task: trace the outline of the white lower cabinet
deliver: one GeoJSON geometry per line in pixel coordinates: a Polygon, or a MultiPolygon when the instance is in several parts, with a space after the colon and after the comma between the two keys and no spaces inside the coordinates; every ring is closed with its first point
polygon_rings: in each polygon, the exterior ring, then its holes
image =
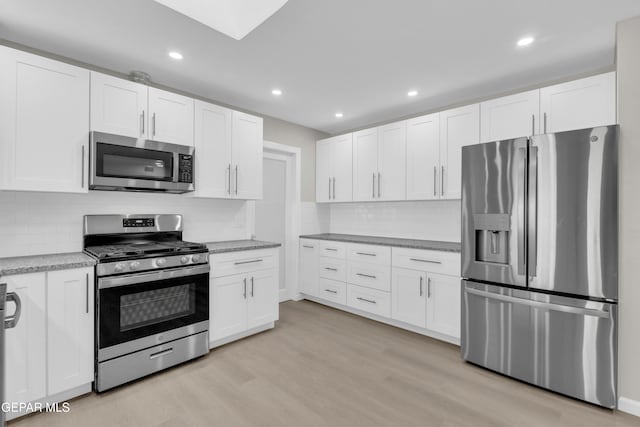
{"type": "Polygon", "coordinates": [[[416,326],[426,328],[426,291],[427,275],[425,272],[412,270],[401,268],[393,268],[392,277],[392,301],[391,318],[416,326]]]}
{"type": "Polygon", "coordinates": [[[310,239],[300,239],[299,252],[300,261],[299,276],[299,291],[305,294],[313,296],[317,296],[318,292],[318,281],[319,277],[318,270],[318,249],[319,247],[318,242],[310,239]]]}
{"type": "Polygon", "coordinates": [[[367,287],[348,284],[347,287],[347,305],[353,308],[368,312],[385,317],[390,317],[391,313],[391,296],[389,292],[372,289],[367,287]]]}
{"type": "Polygon", "coordinates": [[[461,283],[459,277],[450,276],[430,273],[427,278],[428,282],[427,287],[427,316],[426,325],[427,329],[450,336],[460,338],[461,294],[461,283]]]}
{"type": "MultiPolygon", "coordinates": [[[[5,331],[5,354],[6,402],[31,402],[44,399],[55,401],[63,394],[65,399],[90,391],[94,375],[94,267],[81,268],[2,277],[0,281],[7,283],[7,291],[17,293],[22,303],[21,315],[16,327],[5,331]]],[[[13,304],[8,303],[6,309],[7,316],[13,313],[13,304]]],[[[7,418],[14,418],[22,414],[8,413],[7,418]]]]}
{"type": "Polygon", "coordinates": [[[338,281],[320,277],[318,285],[318,297],[326,300],[345,305],[347,300],[346,293],[346,283],[342,281],[338,281]]]}
{"type": "Polygon", "coordinates": [[[278,254],[277,249],[250,251],[212,255],[210,259],[212,267],[210,283],[210,348],[250,335],[254,329],[264,326],[266,328],[279,318],[279,272],[277,267],[272,267],[278,265],[278,254]],[[235,272],[229,265],[235,265],[240,272],[235,272]]]}

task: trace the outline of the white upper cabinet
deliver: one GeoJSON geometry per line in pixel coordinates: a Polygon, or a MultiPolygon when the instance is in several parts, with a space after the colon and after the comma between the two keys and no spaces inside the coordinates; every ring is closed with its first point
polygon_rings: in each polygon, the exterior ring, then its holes
{"type": "Polygon", "coordinates": [[[223,198],[231,196],[231,183],[232,121],[232,111],[226,108],[195,100],[195,123],[194,138],[196,155],[194,168],[196,188],[190,195],[198,197],[223,198]]]}
{"type": "Polygon", "coordinates": [[[370,201],[376,199],[376,186],[378,170],[378,128],[372,128],[353,133],[353,201],[370,201]]]}
{"type": "Polygon", "coordinates": [[[615,124],[616,120],[616,72],[607,73],[573,81],[543,88],[540,91],[540,107],[542,118],[542,133],[547,133],[615,124]]]}
{"type": "Polygon", "coordinates": [[[149,87],[148,92],[149,120],[150,133],[148,138],[157,141],[190,146],[194,146],[194,99],[155,88],[149,87]]]}
{"type": "Polygon", "coordinates": [[[148,116],[147,112],[148,98],[148,87],[138,83],[118,78],[95,72],[91,72],[91,130],[138,138],[147,138],[148,130],[148,116]]]}
{"type": "Polygon", "coordinates": [[[461,199],[461,157],[462,147],[479,143],[480,123],[479,115],[480,111],[479,103],[445,111],[440,113],[440,190],[442,199],[461,199]]]}
{"type": "Polygon", "coordinates": [[[236,198],[245,199],[262,199],[262,193],[263,138],[263,120],[262,118],[239,112],[234,111],[232,115],[232,153],[231,157],[232,161],[232,178],[234,185],[232,192],[236,198]]]}
{"type": "Polygon", "coordinates": [[[83,193],[88,192],[87,172],[89,120],[89,101],[90,71],[81,68],[9,48],[0,46],[0,160],[2,168],[0,172],[0,190],[41,191],[83,193]]]}
{"type": "Polygon", "coordinates": [[[378,200],[406,200],[406,122],[402,121],[380,127],[378,130],[378,174],[377,191],[376,195],[378,200]]]}
{"type": "Polygon", "coordinates": [[[408,120],[406,124],[406,191],[408,200],[434,200],[440,198],[439,178],[440,174],[440,136],[439,113],[432,114],[408,120]]]}
{"type": "Polygon", "coordinates": [[[353,150],[352,134],[348,134],[317,141],[316,146],[316,202],[344,202],[353,200],[352,187],[352,171],[353,166],[352,162],[353,150]]]}
{"type": "Polygon", "coordinates": [[[480,104],[481,128],[481,142],[489,142],[530,136],[540,133],[540,120],[539,116],[540,96],[540,90],[534,90],[491,100],[480,104]]]}

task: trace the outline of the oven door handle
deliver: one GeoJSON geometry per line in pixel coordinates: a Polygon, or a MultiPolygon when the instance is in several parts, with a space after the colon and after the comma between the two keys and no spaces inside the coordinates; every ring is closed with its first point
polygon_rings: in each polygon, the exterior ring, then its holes
{"type": "Polygon", "coordinates": [[[210,269],[209,264],[203,264],[191,267],[171,269],[154,272],[130,274],[126,275],[112,277],[100,278],[98,281],[98,289],[104,289],[121,286],[125,286],[142,283],[182,277],[209,273],[210,269]]]}

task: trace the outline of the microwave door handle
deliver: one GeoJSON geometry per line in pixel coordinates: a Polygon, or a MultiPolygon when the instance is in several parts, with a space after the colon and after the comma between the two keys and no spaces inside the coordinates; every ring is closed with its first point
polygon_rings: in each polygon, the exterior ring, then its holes
{"type": "Polygon", "coordinates": [[[179,171],[180,173],[179,166],[179,153],[175,152],[173,154],[173,173],[172,180],[175,184],[179,182],[179,171]]]}
{"type": "Polygon", "coordinates": [[[529,149],[528,174],[527,180],[528,180],[527,198],[528,202],[527,215],[527,248],[528,274],[531,278],[536,276],[537,256],[537,174],[538,167],[537,163],[538,153],[538,147],[532,146],[529,149]]]}

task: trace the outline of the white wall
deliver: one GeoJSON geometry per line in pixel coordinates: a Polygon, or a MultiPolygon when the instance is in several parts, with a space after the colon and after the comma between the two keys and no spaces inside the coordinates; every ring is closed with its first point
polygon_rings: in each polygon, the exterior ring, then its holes
{"type": "Polygon", "coordinates": [[[327,204],[317,204],[313,202],[302,202],[300,205],[301,217],[300,222],[301,234],[305,235],[312,234],[328,233],[330,229],[330,206],[327,204]]]}
{"type": "Polygon", "coordinates": [[[0,257],[82,251],[83,214],[169,213],[182,214],[184,218],[184,239],[201,242],[250,238],[250,233],[246,202],[239,201],[192,199],[178,195],[93,191],[88,194],[36,193],[28,192],[0,192],[0,257]]]}
{"type": "Polygon", "coordinates": [[[460,242],[461,238],[461,216],[460,201],[422,201],[418,202],[387,202],[330,204],[330,232],[339,233],[393,237],[460,242]]]}

